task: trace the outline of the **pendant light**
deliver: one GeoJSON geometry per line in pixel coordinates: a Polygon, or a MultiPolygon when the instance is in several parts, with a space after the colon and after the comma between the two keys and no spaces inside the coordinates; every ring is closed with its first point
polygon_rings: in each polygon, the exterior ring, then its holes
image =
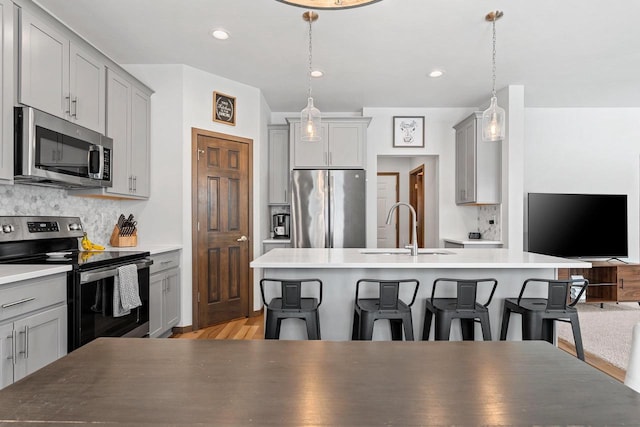
{"type": "Polygon", "coordinates": [[[482,137],[483,141],[498,141],[504,139],[505,129],[505,111],[497,105],[496,86],[496,20],[500,19],[503,15],[503,11],[495,11],[486,15],[485,20],[492,22],[493,34],[492,67],[492,77],[493,79],[492,94],[489,107],[483,112],[482,119],[482,137]]]}
{"type": "Polygon", "coordinates": [[[316,142],[320,141],[321,135],[321,114],[319,110],[314,107],[313,100],[311,95],[312,61],[312,23],[318,19],[318,14],[309,10],[303,14],[303,20],[309,23],[309,38],[308,74],[308,92],[307,105],[301,112],[301,140],[305,142],[316,142]]]}

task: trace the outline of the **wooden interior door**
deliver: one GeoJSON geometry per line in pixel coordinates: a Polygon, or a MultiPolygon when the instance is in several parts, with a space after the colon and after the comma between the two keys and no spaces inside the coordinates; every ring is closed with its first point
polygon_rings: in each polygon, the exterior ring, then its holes
{"type": "Polygon", "coordinates": [[[252,140],[193,129],[196,185],[194,211],[194,325],[201,328],[249,315],[252,298],[249,291],[252,278],[249,266],[250,256],[252,197],[251,192],[252,140]]]}
{"type": "MultiPolygon", "coordinates": [[[[413,206],[416,212],[417,222],[417,241],[419,249],[424,247],[424,230],[425,210],[424,205],[425,201],[424,192],[424,164],[410,171],[410,199],[409,203],[413,206]]],[[[410,222],[410,234],[413,227],[413,220],[411,217],[410,222]]]]}

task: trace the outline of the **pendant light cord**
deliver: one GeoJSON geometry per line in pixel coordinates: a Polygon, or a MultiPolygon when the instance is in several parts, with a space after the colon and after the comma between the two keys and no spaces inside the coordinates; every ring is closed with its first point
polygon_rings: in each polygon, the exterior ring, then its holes
{"type": "Polygon", "coordinates": [[[312,89],[311,88],[311,84],[312,62],[312,19],[309,19],[309,43],[308,50],[309,48],[308,67],[308,98],[310,98],[312,89]]]}
{"type": "Polygon", "coordinates": [[[492,22],[493,32],[493,40],[492,63],[492,76],[493,82],[492,93],[492,97],[496,98],[496,23],[497,11],[493,18],[492,22]]]}

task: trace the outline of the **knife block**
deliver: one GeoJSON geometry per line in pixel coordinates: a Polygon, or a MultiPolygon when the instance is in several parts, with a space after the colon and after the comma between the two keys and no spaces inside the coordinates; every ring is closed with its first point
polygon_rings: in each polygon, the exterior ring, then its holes
{"type": "Polygon", "coordinates": [[[134,230],[133,234],[129,236],[120,236],[120,229],[116,224],[110,238],[110,242],[111,246],[116,247],[132,247],[137,246],[137,230],[134,230]]]}

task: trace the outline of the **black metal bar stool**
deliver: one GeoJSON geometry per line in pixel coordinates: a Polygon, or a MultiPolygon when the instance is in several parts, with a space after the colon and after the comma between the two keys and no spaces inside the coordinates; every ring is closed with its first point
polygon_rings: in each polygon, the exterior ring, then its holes
{"type": "Polygon", "coordinates": [[[584,354],[577,310],[575,306],[588,286],[588,280],[584,279],[570,280],[556,280],[531,278],[524,281],[518,298],[506,298],[504,301],[500,340],[506,340],[507,333],[511,312],[522,314],[522,340],[545,340],[553,344],[554,334],[554,321],[563,321],[571,324],[573,333],[577,356],[580,360],[584,360],[584,354]],[[539,283],[547,285],[547,298],[522,298],[528,283],[539,283]],[[574,301],[569,298],[571,286],[580,286],[580,290],[574,301]]]}
{"type": "Polygon", "coordinates": [[[484,340],[491,341],[491,335],[488,306],[491,302],[497,286],[497,280],[492,278],[484,279],[461,279],[439,278],[434,281],[431,296],[426,302],[426,306],[422,340],[428,340],[433,316],[435,315],[435,340],[449,340],[452,319],[460,319],[463,340],[474,340],[474,324],[477,320],[481,325],[484,340]],[[457,292],[455,298],[434,298],[438,283],[456,286],[457,292]],[[491,283],[492,287],[490,295],[486,303],[482,304],[477,302],[478,283],[491,283]]]}
{"type": "Polygon", "coordinates": [[[318,279],[285,279],[265,278],[260,281],[260,287],[262,299],[266,308],[265,323],[265,339],[279,339],[281,323],[282,319],[295,318],[304,320],[306,324],[308,339],[313,340],[321,340],[319,314],[318,309],[322,302],[322,281],[318,279]],[[267,305],[265,298],[264,288],[266,283],[279,283],[281,286],[281,296],[273,298],[267,305]],[[317,283],[318,287],[319,297],[302,297],[302,288],[303,284],[310,286],[313,283],[317,283]]]}
{"type": "Polygon", "coordinates": [[[374,321],[381,319],[389,319],[391,328],[392,340],[402,340],[403,336],[402,332],[404,326],[404,335],[406,340],[414,340],[411,307],[415,301],[420,282],[414,279],[394,280],[361,279],[357,280],[352,335],[352,340],[372,340],[374,321]],[[378,298],[359,298],[360,284],[378,284],[379,288],[378,298]],[[400,287],[404,283],[414,283],[413,297],[408,305],[399,298],[400,287]]]}

